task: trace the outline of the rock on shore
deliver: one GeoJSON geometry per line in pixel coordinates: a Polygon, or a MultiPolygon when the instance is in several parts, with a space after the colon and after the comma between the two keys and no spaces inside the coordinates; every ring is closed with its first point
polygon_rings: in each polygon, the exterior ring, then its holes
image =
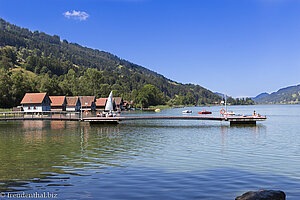
{"type": "Polygon", "coordinates": [[[260,190],[258,191],[250,191],[245,193],[241,196],[235,198],[235,200],[286,200],[286,196],[284,192],[282,191],[276,190],[278,191],[272,190],[260,190]]]}

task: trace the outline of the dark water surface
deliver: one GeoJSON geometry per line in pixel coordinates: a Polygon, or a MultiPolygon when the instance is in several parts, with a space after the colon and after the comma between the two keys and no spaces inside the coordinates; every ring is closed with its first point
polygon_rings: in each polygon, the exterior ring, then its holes
{"type": "MultiPolygon", "coordinates": [[[[249,190],[268,189],[279,189],[285,191],[288,200],[300,200],[300,106],[296,105],[233,106],[228,108],[236,113],[251,114],[254,110],[268,117],[267,121],[258,123],[257,126],[237,126],[231,127],[225,122],[195,121],[146,121],[124,122],[118,125],[91,125],[87,123],[71,122],[49,122],[45,121],[5,122],[0,122],[0,199],[9,194],[19,194],[46,193],[57,194],[57,199],[202,199],[227,200],[232,199],[249,190]]],[[[181,109],[164,110],[160,113],[148,112],[129,112],[124,115],[181,115],[181,109]]],[[[195,113],[207,109],[218,115],[220,107],[201,108],[192,108],[195,113]]]]}

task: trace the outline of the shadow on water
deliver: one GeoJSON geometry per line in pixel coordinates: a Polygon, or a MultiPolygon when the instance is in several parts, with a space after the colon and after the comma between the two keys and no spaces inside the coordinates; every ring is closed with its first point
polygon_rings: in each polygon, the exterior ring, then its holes
{"type": "MultiPolygon", "coordinates": [[[[122,127],[146,127],[165,128],[218,128],[222,127],[233,128],[251,128],[262,129],[266,128],[266,126],[262,124],[255,124],[257,125],[250,124],[230,125],[229,123],[217,122],[207,123],[203,122],[197,123],[189,122],[191,123],[174,123],[174,121],[170,121],[166,120],[165,123],[159,123],[154,121],[145,123],[143,122],[128,122],[115,125],[111,125],[111,127],[117,127],[115,126],[122,127]]],[[[97,124],[91,126],[98,126],[100,127],[102,125],[95,125],[97,124]]]]}
{"type": "Polygon", "coordinates": [[[269,189],[282,190],[287,194],[287,199],[292,200],[298,200],[300,196],[300,181],[289,177],[266,173],[262,174],[245,171],[234,168],[219,168],[201,171],[185,172],[171,172],[158,169],[139,167],[140,168],[127,167],[125,173],[122,168],[111,167],[103,173],[99,170],[84,172],[88,174],[84,181],[79,181],[83,179],[75,175],[58,174],[54,175],[51,174],[37,179],[33,179],[25,181],[2,181],[0,192],[11,192],[20,193],[20,191],[55,191],[60,199],[139,199],[206,199],[211,200],[215,199],[222,200],[226,200],[233,199],[238,196],[249,190],[269,189]]]}

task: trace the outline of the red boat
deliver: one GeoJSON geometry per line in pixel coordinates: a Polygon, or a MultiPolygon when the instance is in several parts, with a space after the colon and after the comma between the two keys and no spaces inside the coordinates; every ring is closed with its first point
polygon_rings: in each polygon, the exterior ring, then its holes
{"type": "Polygon", "coordinates": [[[198,112],[198,114],[212,114],[212,112],[208,111],[200,111],[202,112],[198,112]]]}

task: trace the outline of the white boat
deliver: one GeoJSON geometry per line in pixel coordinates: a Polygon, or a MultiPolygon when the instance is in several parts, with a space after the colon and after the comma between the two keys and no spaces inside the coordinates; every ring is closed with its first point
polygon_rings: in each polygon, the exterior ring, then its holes
{"type": "Polygon", "coordinates": [[[113,103],[113,98],[112,91],[111,91],[107,100],[105,107],[105,111],[110,112],[112,112],[114,110],[113,103]]]}
{"type": "Polygon", "coordinates": [[[230,112],[224,113],[224,115],[227,115],[232,116],[236,114],[232,111],[228,111],[230,112]]]}
{"type": "Polygon", "coordinates": [[[113,98],[112,91],[111,91],[108,98],[105,106],[104,113],[103,113],[105,117],[115,117],[115,114],[113,113],[114,109],[113,102],[113,98]]]}
{"type": "Polygon", "coordinates": [[[191,113],[192,113],[192,110],[185,110],[181,112],[184,114],[191,113]]]}
{"type": "Polygon", "coordinates": [[[159,109],[155,109],[155,112],[161,112],[161,110],[159,109]]]}

